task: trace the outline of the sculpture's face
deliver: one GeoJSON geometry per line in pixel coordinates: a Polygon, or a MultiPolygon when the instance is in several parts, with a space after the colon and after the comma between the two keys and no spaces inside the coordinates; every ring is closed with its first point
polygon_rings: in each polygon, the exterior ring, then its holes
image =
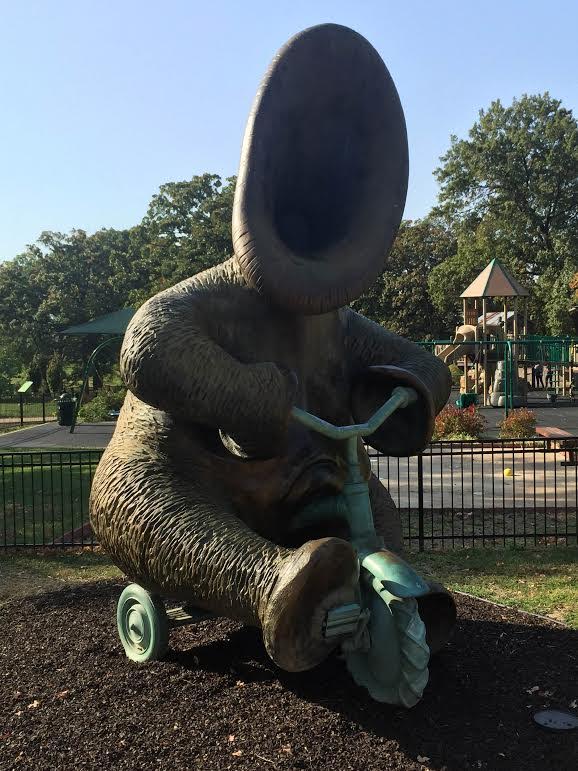
{"type": "Polygon", "coordinates": [[[291,39],[276,56],[258,92],[245,132],[233,216],[233,240],[236,258],[248,283],[284,309],[305,314],[322,313],[346,304],[368,289],[381,270],[403,214],[407,182],[407,139],[402,108],[393,82],[380,56],[365,39],[348,28],[329,24],[308,29],[291,39]]]}

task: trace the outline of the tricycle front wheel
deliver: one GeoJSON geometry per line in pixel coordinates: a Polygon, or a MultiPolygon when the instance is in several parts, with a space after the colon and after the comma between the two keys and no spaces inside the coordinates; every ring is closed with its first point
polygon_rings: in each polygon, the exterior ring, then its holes
{"type": "Polygon", "coordinates": [[[407,708],[414,706],[421,698],[429,677],[428,665],[430,653],[426,640],[426,628],[419,614],[416,600],[412,598],[394,598],[388,592],[378,593],[372,589],[366,605],[370,609],[369,634],[369,650],[346,653],[347,667],[356,683],[367,689],[371,697],[377,701],[401,705],[407,708]]]}

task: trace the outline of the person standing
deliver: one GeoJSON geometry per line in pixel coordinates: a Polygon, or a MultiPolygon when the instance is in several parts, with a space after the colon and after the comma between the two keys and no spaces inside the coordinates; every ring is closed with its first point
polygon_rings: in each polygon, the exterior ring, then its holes
{"type": "Polygon", "coordinates": [[[552,388],[553,386],[553,369],[551,365],[549,365],[548,370],[546,377],[546,387],[548,388],[552,388]]]}
{"type": "Polygon", "coordinates": [[[536,383],[535,387],[536,389],[540,388],[544,388],[544,381],[542,377],[542,373],[544,372],[544,366],[539,362],[537,362],[532,369],[532,379],[536,383]]]}
{"type": "Polygon", "coordinates": [[[544,370],[544,365],[538,362],[536,372],[536,388],[544,388],[544,381],[542,377],[544,370]]]}

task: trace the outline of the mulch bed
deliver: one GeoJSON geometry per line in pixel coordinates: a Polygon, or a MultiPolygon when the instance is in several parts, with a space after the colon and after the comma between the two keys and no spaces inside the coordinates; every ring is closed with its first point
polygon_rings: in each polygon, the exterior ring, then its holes
{"type": "Polygon", "coordinates": [[[532,713],[543,706],[567,707],[578,698],[578,632],[458,595],[460,622],[450,646],[432,663],[430,681],[421,704],[409,711],[375,703],[353,684],[337,657],[313,671],[293,676],[277,670],[266,656],[258,633],[227,620],[210,621],[172,632],[170,656],[164,661],[138,666],[127,660],[116,634],[115,607],[122,583],[100,582],[9,603],[0,610],[0,769],[252,769],[431,769],[453,771],[468,769],[578,769],[578,732],[549,733],[533,724],[532,713]]]}

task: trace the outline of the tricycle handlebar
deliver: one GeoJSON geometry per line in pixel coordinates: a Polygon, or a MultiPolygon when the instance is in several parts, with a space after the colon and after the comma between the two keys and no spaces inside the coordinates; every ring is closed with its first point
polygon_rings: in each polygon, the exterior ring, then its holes
{"type": "Polygon", "coordinates": [[[323,435],[333,439],[344,440],[357,436],[368,436],[375,432],[390,415],[399,408],[403,408],[416,401],[418,396],[414,389],[398,386],[393,391],[391,396],[374,414],[366,423],[346,426],[335,426],[297,407],[292,408],[291,415],[303,425],[323,435]]]}

